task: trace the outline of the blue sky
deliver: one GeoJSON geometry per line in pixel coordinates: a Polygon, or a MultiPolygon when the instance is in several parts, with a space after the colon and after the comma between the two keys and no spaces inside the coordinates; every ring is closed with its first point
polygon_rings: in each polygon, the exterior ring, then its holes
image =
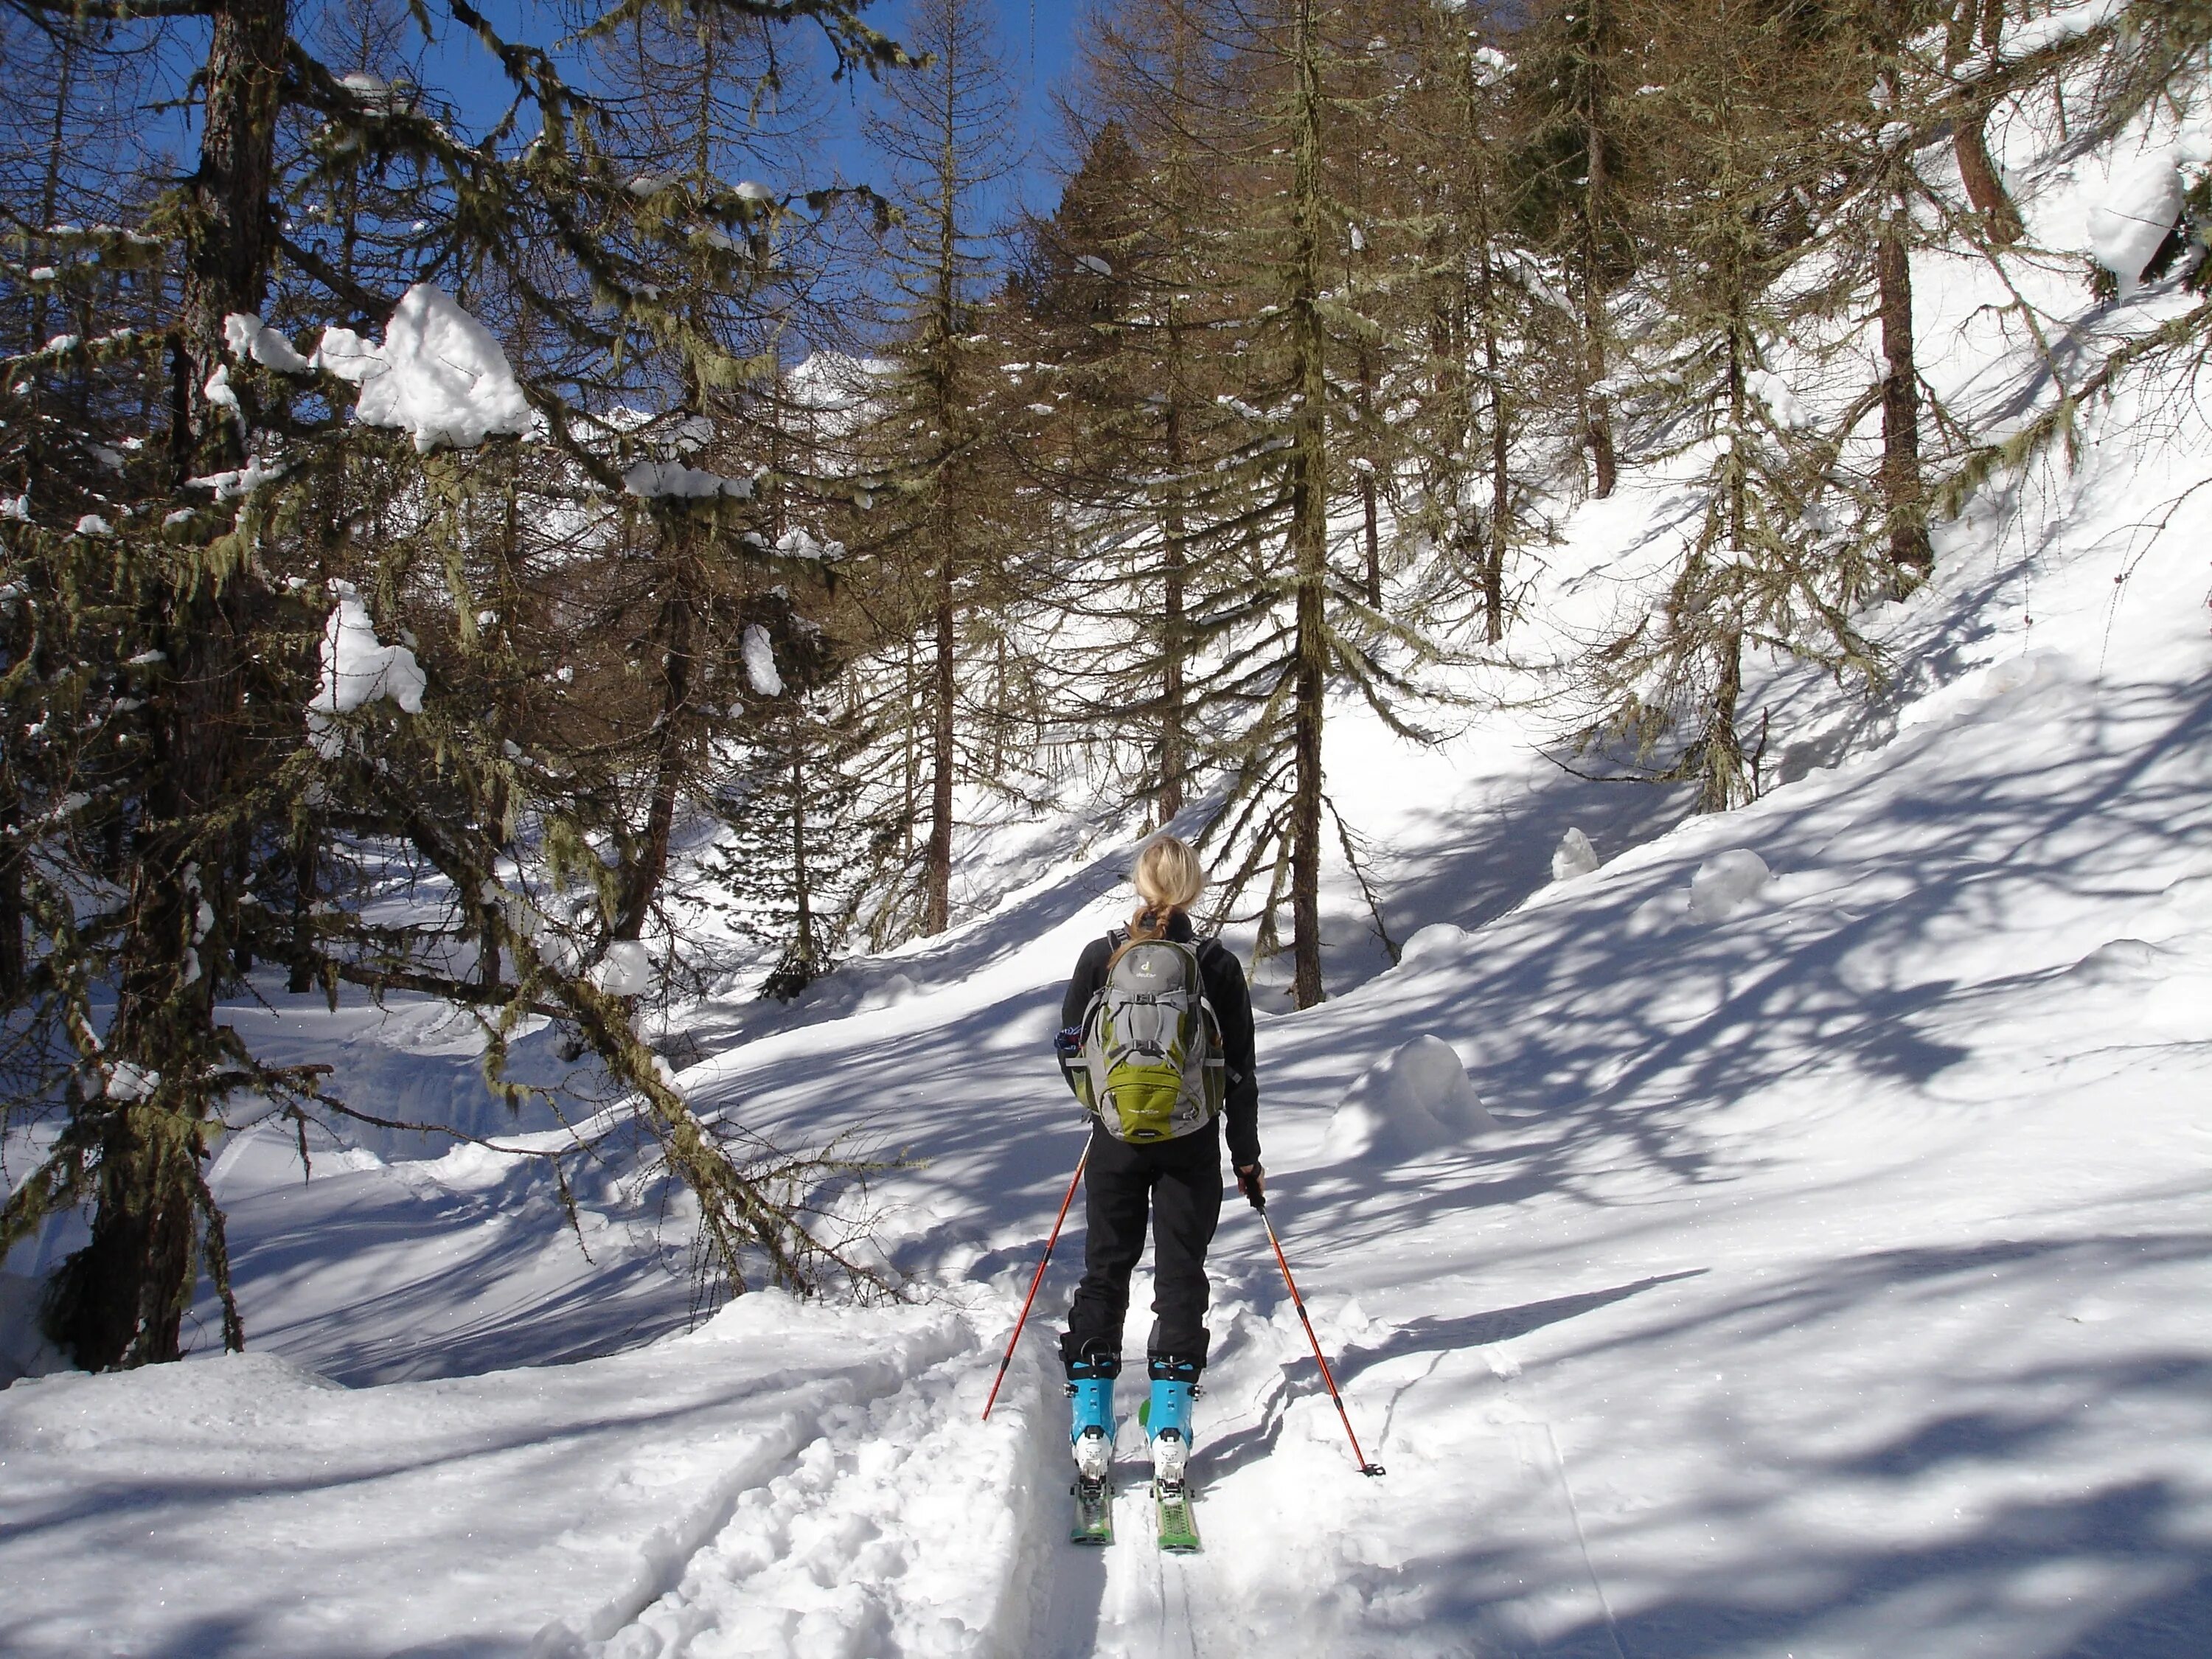
{"type": "MultiPolygon", "coordinates": [[[[1034,205],[1049,208],[1051,185],[1042,150],[1054,134],[1049,94],[1069,64],[1079,8],[1077,0],[986,0],[997,13],[1002,58],[1009,76],[1022,94],[1017,136],[1031,154],[1021,195],[1034,205]]],[[[465,121],[486,118],[505,103],[506,83],[489,54],[470,36],[444,40],[425,56],[422,67],[425,84],[457,99],[465,121]]],[[[823,147],[823,161],[849,180],[868,179],[872,170],[858,134],[860,108],[867,91],[840,86],[833,94],[835,129],[823,147]]],[[[563,32],[559,9],[527,0],[478,0],[486,15],[513,39],[547,46],[563,32]]],[[[899,38],[907,0],[878,0],[864,13],[866,21],[899,38]]],[[[807,31],[803,24],[792,32],[795,39],[807,31]]]]}

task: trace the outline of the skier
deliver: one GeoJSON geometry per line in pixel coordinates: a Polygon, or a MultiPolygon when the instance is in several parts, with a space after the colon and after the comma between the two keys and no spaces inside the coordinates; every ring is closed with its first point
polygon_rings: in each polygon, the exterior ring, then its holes
{"type": "Polygon", "coordinates": [[[1072,1430],[1081,1496],[1097,1497],[1109,1469],[1114,1434],[1113,1382],[1119,1371],[1130,1275],[1142,1253],[1149,1212],[1155,1239],[1155,1318],[1146,1346],[1151,1391],[1146,1411],[1157,1491],[1180,1502],[1189,1444],[1192,1391],[1207,1361],[1209,1288],[1204,1262],[1222,1205],[1222,1119],[1238,1188],[1257,1207],[1263,1194],[1250,997],[1239,963],[1215,939],[1197,939],[1188,912],[1206,885],[1203,866],[1187,842],[1162,833],[1141,848],[1131,877],[1140,902],[1128,924],[1085,948],[1066,991],[1059,1051],[1093,1115],[1086,1168],[1087,1260],[1060,1345],[1073,1405],[1072,1430]],[[1157,1122],[1133,1114],[1129,1054],[1159,1056],[1164,1047],[1186,1071],[1213,1063],[1218,1077],[1165,1086],[1173,1104],[1157,1122]],[[1173,981],[1157,997],[1144,991],[1146,973],[1173,981]],[[1170,952],[1141,950],[1156,940],[1179,948],[1170,952]],[[1129,1028],[1156,1014],[1152,1024],[1132,1036],[1129,1028]]]}

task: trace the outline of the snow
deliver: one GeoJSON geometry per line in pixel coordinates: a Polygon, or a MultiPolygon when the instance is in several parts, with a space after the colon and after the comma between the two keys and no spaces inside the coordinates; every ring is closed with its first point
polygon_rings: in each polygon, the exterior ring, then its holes
{"type": "Polygon", "coordinates": [[[204,385],[203,393],[210,404],[237,412],[240,406],[235,391],[229,386],[229,368],[225,365],[217,368],[204,385]]]}
{"type": "Polygon", "coordinates": [[[371,702],[388,697],[407,714],[419,714],[428,682],[411,650],[404,645],[385,645],[379,640],[366,605],[344,583],[336,583],[337,599],[326,624],[321,650],[319,689],[307,708],[311,744],[324,759],[333,759],[344,751],[345,738],[334,717],[358,710],[371,702]]]}
{"type": "Polygon", "coordinates": [[[1109,277],[1112,274],[1111,266],[1106,260],[1094,254],[1080,253],[1074,256],[1074,262],[1086,271],[1101,277],[1109,277]]]}
{"type": "Polygon", "coordinates": [[[1365,1071],[1331,1116],[1320,1144],[1319,1157],[1334,1165],[1350,1165],[1371,1158],[1406,1158],[1449,1146],[1477,1130],[1498,1127],[1480,1103],[1460,1057],[1445,1041],[1431,1033],[1401,1046],[1365,1071]]]}
{"type": "Polygon", "coordinates": [[[1589,836],[1578,828],[1570,828],[1563,836],[1552,858],[1552,878],[1554,882],[1569,880],[1579,876],[1593,872],[1600,867],[1600,860],[1589,836]]]}
{"type": "Polygon", "coordinates": [[[2167,150],[2141,155],[2112,173],[2107,189],[2091,212],[2088,226],[2092,248],[2099,263],[2114,275],[2124,299],[2138,288],[2143,270],[2172,228],[2182,210],[2185,194],[2174,151],[2167,150]]]}
{"type": "Polygon", "coordinates": [[[335,326],[325,329],[313,362],[315,367],[361,386],[355,414],[364,424],[410,431],[417,451],[427,453],[441,446],[473,448],[495,434],[520,435],[531,430],[533,413],[501,346],[487,328],[434,284],[417,283],[407,290],[387,322],[383,344],[371,347],[353,331],[335,326]]]}
{"type": "Polygon", "coordinates": [[[783,556],[813,560],[833,561],[843,556],[846,550],[843,544],[836,541],[823,542],[803,526],[793,526],[780,535],[773,545],[775,552],[783,556]]]}
{"type": "Polygon", "coordinates": [[[655,981],[649,949],[642,941],[619,940],[609,945],[601,961],[593,968],[591,977],[595,988],[611,996],[629,997],[646,995],[653,990],[655,981]]]}
{"type": "Polygon", "coordinates": [[[234,357],[247,357],[273,369],[292,374],[313,374],[314,364],[299,354],[281,332],[264,324],[260,317],[252,313],[233,313],[226,315],[223,326],[226,345],[234,357]]]}
{"type": "Polygon", "coordinates": [[[700,499],[722,495],[738,500],[750,500],[754,491],[750,479],[730,477],[674,461],[642,460],[630,466],[623,475],[624,488],[629,494],[645,498],[671,496],[700,499]]]}
{"type": "Polygon", "coordinates": [[[1751,905],[1772,879],[1768,866],[1756,852],[1734,848],[1717,854],[1700,863],[1690,883],[1689,915],[1695,920],[1711,922],[1724,921],[1751,905]]]}
{"type": "Polygon", "coordinates": [[[1752,396],[1765,404],[1776,426],[1787,429],[1801,428],[1810,424],[1813,417],[1782,375],[1763,369],[1752,371],[1745,376],[1746,387],[1752,396]]]}
{"type": "Polygon", "coordinates": [[[781,696],[784,688],[774,659],[772,643],[765,629],[758,624],[747,624],[741,637],[741,651],[749,684],[753,690],[761,696],[772,697],[781,696]]]}
{"type": "MultiPolygon", "coordinates": [[[[1133,1287],[1115,1548],[1065,1547],[1066,1413],[1050,1341],[1081,1261],[1081,1210],[1072,1216],[989,1423],[979,1415],[1082,1140],[1048,1050],[1069,963],[1126,910],[1137,820],[1013,813],[963,842],[958,926],[841,968],[787,1010],[736,993],[672,1008],[684,1097],[783,1146],[852,1133],[905,1157],[866,1196],[908,1306],[748,1295],[688,1336],[683,1203],[665,1206],[647,1152],[608,1133],[574,1171],[575,1233],[535,1152],[567,1143],[549,1108],[515,1122],[477,1084],[483,1033],[419,1000],[287,998],[280,966],[224,1015],[272,1063],[331,1062],[334,1091],[397,1116],[452,1113],[498,1144],[452,1148],[366,1128],[301,1172],[282,1122],[234,1129],[213,1158],[253,1352],[219,1358],[204,1300],[187,1364],[119,1376],[46,1375],[0,1391],[0,1562],[10,1654],[918,1655],[1638,1656],[2197,1659],[2212,1633],[2212,1248],[2204,1223],[2212,1110],[2212,645],[2205,615],[2212,432],[2171,375],[2085,411],[2079,465],[2039,465],[1944,525],[1930,582],[1858,619],[1895,652],[1893,682],[1869,703],[1753,656],[1743,707],[1774,714],[1765,794],[1738,813],[1689,818],[1680,794],[1585,782],[1539,757],[1533,701],[1504,696],[1441,750],[1407,746],[1353,706],[1330,709],[1329,785],[1362,833],[1397,963],[1348,882],[1323,891],[1328,1000],[1291,1013],[1278,961],[1255,975],[1268,1208],[1378,1481],[1361,1478],[1262,1230],[1232,1192],[1212,1248],[1214,1354],[1196,1416],[1200,1555],[1167,1561],[1151,1550],[1133,1414],[1150,1290],[1133,1287]]],[[[1685,501],[1663,470],[1563,514],[1528,615],[1606,616],[1685,501]]],[[[2000,409],[2041,366],[1984,317],[1985,279],[1934,257],[1916,268],[1930,379],[1976,409],[2000,409]]],[[[56,1225],[20,1248],[0,1281],[0,1365],[49,1367],[24,1315],[33,1284],[82,1237],[56,1225]]],[[[380,695],[337,671],[389,651],[342,593],[324,642],[328,696],[380,695]]],[[[520,1074],[554,1087],[556,1031],[516,1033],[520,1074]]],[[[2072,331],[2105,309],[2021,266],[2072,331]]],[[[482,891],[529,932],[548,925],[518,885],[482,891]]],[[[1559,642],[1518,619],[1509,652],[1536,662],[1559,642]]]]}
{"type": "Polygon", "coordinates": [[[140,1100],[150,1097],[160,1085],[160,1074],[127,1060],[117,1060],[109,1064],[101,1075],[101,1092],[108,1097],[118,1100],[140,1100]]]}
{"type": "Polygon", "coordinates": [[[88,538],[103,538],[113,534],[112,527],[105,518],[96,514],[85,514],[77,520],[74,527],[74,533],[88,538]]]}
{"type": "MultiPolygon", "coordinates": [[[[251,456],[243,468],[187,479],[187,484],[210,489],[218,502],[242,496],[264,484],[281,478],[289,469],[283,464],[269,465],[258,456],[251,456]]],[[[165,523],[187,521],[191,516],[190,512],[170,515],[165,523]]]]}

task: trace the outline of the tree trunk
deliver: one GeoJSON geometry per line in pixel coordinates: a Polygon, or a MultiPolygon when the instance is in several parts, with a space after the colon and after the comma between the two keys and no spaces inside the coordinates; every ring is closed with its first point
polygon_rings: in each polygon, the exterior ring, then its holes
{"type": "Polygon", "coordinates": [[[927,848],[923,934],[935,935],[949,927],[955,767],[956,617],[949,553],[941,565],[939,602],[936,612],[931,721],[931,830],[927,848]]]}
{"type": "Polygon", "coordinates": [[[1910,588],[1929,574],[1933,556],[1927,527],[1919,448],[1917,372],[1914,346],[1911,267],[1902,214],[1886,220],[1877,247],[1879,301],[1885,367],[1883,389],[1883,451],[1880,473],[1893,579],[1900,588],[1910,588]]]}
{"type": "Polygon", "coordinates": [[[1324,604],[1327,562],[1327,492],[1325,339],[1319,307],[1320,95],[1310,1],[1300,7],[1296,57],[1297,95],[1292,192],[1293,252],[1291,304],[1292,376],[1300,397],[1292,423],[1290,536],[1297,592],[1293,698],[1294,791],[1291,816],[1293,1002],[1300,1009],[1323,1000],[1318,900],[1322,826],[1322,736],[1327,663],[1324,604]]]}
{"type": "Polygon", "coordinates": [[[1163,826],[1179,816],[1186,803],[1186,696],[1188,532],[1183,495],[1186,450],[1180,400],[1179,343],[1171,323],[1170,333],[1170,387],[1166,413],[1167,450],[1172,477],[1164,507],[1162,731],[1159,768],[1158,813],[1163,826]]]}
{"type": "Polygon", "coordinates": [[[1724,812],[1745,803],[1749,798],[1737,720],[1741,690],[1741,633],[1731,629],[1722,635],[1716,647],[1717,680],[1703,742],[1699,809],[1700,812],[1724,812]]]}
{"type": "Polygon", "coordinates": [[[1978,213],[1991,245],[2000,249],[2012,247],[2024,234],[2024,222],[2004,185],[1989,150],[1986,137],[1987,110],[1978,109],[1959,120],[1954,138],[1954,149],[1962,179],[1971,204],[1978,213]]]}
{"type": "Polygon", "coordinates": [[[4,757],[0,757],[0,1002],[12,1001],[23,989],[26,958],[23,933],[25,918],[20,847],[17,840],[21,820],[19,785],[4,757]]]}
{"type": "MultiPolygon", "coordinates": [[[[1608,398],[1601,389],[1607,374],[1603,230],[1604,202],[1609,185],[1609,161],[1602,114],[1598,106],[1598,75],[1594,65],[1586,82],[1583,136],[1588,171],[1581,219],[1583,240],[1582,297],[1585,356],[1583,392],[1585,442],[1591,456],[1593,497],[1602,500],[1612,495],[1617,482],[1617,460],[1608,398]]],[[[1603,0],[1586,0],[1590,7],[1589,37],[1594,61],[1603,50],[1603,0]]]]}
{"type": "MultiPolygon", "coordinates": [[[[154,598],[145,624],[168,662],[146,710],[149,769],[129,885],[130,930],[117,967],[117,1000],[92,1242],[65,1265],[49,1322],[53,1334],[88,1370],[175,1359],[199,1263],[202,1219],[216,1220],[201,1171],[214,1103],[209,1079],[229,1058],[214,1022],[215,982],[228,964],[238,908],[227,833],[212,825],[234,781],[245,580],[237,572],[196,568],[154,598]]],[[[285,0],[233,0],[212,11],[199,165],[188,186],[184,226],[185,283],[177,348],[182,405],[170,453],[181,477],[235,465],[244,451],[237,423],[205,396],[206,383],[223,364],[223,317],[261,309],[273,245],[270,195],[288,22],[285,0]]],[[[225,1343],[237,1348],[244,1336],[226,1295],[225,1343]]]]}
{"type": "Polygon", "coordinates": [[[792,852],[796,942],[795,953],[809,981],[819,972],[820,966],[812,916],[811,880],[807,862],[806,799],[805,787],[804,741],[795,713],[787,723],[787,734],[791,748],[792,852]]]}
{"type": "Polygon", "coordinates": [[[1492,645],[1501,641],[1504,630],[1503,574],[1509,545],[1511,506],[1510,468],[1510,439],[1503,388],[1503,370],[1494,312],[1495,276],[1490,245],[1486,236],[1481,247],[1479,295],[1486,370],[1490,392],[1492,507],[1480,574],[1486,641],[1492,645]]]}
{"type": "Polygon", "coordinates": [[[662,692],[659,714],[654,780],[643,844],[632,866],[611,936],[623,942],[638,940],[666,868],[676,811],[686,763],[694,661],[692,641],[696,606],[691,587],[691,550],[679,546],[674,582],[664,602],[658,637],[664,652],[662,692]]]}
{"type": "MultiPolygon", "coordinates": [[[[1364,534],[1364,596],[1370,607],[1379,611],[1382,604],[1377,467],[1372,453],[1363,454],[1359,475],[1364,534]]],[[[1370,355],[1363,345],[1358,353],[1359,417],[1363,450],[1371,451],[1375,446],[1374,371],[1370,355]]]]}

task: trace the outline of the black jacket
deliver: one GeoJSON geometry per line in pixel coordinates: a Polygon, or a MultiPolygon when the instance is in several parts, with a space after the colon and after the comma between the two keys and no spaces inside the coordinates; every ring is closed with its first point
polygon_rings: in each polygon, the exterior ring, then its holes
{"type": "MultiPolygon", "coordinates": [[[[1196,945],[1204,991],[1221,1028],[1226,1077],[1224,1113],[1227,1144],[1233,1166],[1242,1168],[1260,1162],[1254,1026],[1249,989],[1238,962],[1218,940],[1210,939],[1196,945]]],[[[1091,941],[1079,958],[1063,1000],[1062,1027],[1079,1027],[1091,1000],[1103,982],[1107,962],[1123,935],[1118,933],[1091,941]]],[[[1170,921],[1166,937],[1182,944],[1196,942],[1189,918],[1178,913],[1170,921]]]]}

